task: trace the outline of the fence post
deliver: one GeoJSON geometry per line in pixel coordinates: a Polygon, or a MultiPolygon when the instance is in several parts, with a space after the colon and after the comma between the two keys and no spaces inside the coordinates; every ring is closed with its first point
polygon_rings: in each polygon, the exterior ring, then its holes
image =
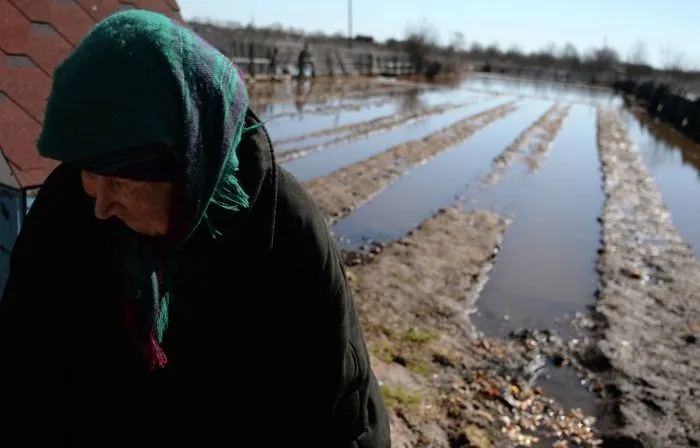
{"type": "Polygon", "coordinates": [[[331,50],[327,50],[329,51],[326,51],[326,58],[328,74],[330,76],[334,76],[334,62],[333,53],[331,50]]]}
{"type": "Polygon", "coordinates": [[[250,41],[248,50],[249,56],[249,73],[251,77],[254,77],[256,73],[255,64],[255,47],[253,42],[251,42],[250,41]]]}

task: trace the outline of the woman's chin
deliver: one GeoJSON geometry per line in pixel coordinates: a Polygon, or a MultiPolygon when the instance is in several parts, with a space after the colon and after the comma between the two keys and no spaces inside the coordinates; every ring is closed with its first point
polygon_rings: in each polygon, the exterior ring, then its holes
{"type": "Polygon", "coordinates": [[[163,229],[162,226],[157,225],[153,223],[134,220],[123,220],[124,224],[128,227],[133,231],[140,234],[147,236],[163,236],[167,233],[167,229],[163,229]]]}

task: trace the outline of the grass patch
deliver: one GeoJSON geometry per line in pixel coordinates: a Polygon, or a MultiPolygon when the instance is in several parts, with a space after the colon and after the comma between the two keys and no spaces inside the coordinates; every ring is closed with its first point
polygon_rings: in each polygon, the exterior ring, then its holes
{"type": "Polygon", "coordinates": [[[387,386],[383,384],[380,388],[386,406],[392,409],[408,409],[413,408],[419,405],[421,400],[419,394],[404,388],[387,386]]]}
{"type": "MultiPolygon", "coordinates": [[[[433,354],[428,345],[435,337],[428,332],[417,328],[411,328],[405,331],[397,331],[386,328],[382,328],[382,332],[384,336],[370,343],[370,351],[381,360],[386,363],[395,363],[403,366],[412,372],[425,377],[431,376],[436,370],[435,360],[433,354]]],[[[374,330],[380,330],[377,326],[374,330]]]]}
{"type": "Polygon", "coordinates": [[[433,339],[433,336],[429,333],[425,331],[414,328],[412,328],[407,331],[403,334],[403,339],[407,342],[415,344],[425,344],[429,342],[433,339]]]}

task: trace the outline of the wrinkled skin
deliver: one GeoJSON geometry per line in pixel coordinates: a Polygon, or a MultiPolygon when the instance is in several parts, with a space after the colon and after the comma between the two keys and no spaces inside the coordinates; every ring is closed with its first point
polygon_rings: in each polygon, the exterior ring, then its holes
{"type": "Polygon", "coordinates": [[[167,234],[169,228],[173,191],[173,184],[169,182],[156,182],[142,181],[98,175],[83,170],[81,174],[83,187],[86,193],[95,200],[94,214],[96,218],[104,220],[112,218],[117,218],[134,231],[148,236],[161,236],[167,234]]]}

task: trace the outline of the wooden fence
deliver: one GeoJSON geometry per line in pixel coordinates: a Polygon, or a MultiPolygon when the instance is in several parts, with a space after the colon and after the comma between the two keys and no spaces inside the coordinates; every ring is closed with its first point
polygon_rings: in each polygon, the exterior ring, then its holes
{"type": "MultiPolygon", "coordinates": [[[[231,59],[247,75],[252,76],[281,74],[298,75],[299,56],[303,48],[303,42],[285,41],[256,41],[247,36],[239,38],[223,37],[217,28],[202,26],[194,30],[202,37],[231,59]],[[277,51],[274,68],[272,62],[275,47],[277,51]]],[[[415,74],[415,70],[407,54],[377,50],[367,47],[355,49],[331,45],[315,45],[310,48],[310,59],[316,76],[363,75],[375,75],[398,76],[415,74]]]]}
{"type": "Polygon", "coordinates": [[[553,81],[592,84],[601,84],[608,85],[626,78],[625,73],[615,68],[611,68],[599,70],[577,70],[566,68],[543,67],[523,66],[515,64],[501,63],[497,62],[483,61],[481,65],[483,71],[514,76],[521,76],[553,81]]]}
{"type": "Polygon", "coordinates": [[[613,84],[616,90],[627,95],[626,102],[630,102],[633,97],[636,103],[645,109],[653,117],[672,126],[679,132],[695,142],[700,144],[700,96],[694,93],[688,92],[680,85],[676,85],[670,82],[659,81],[654,79],[646,79],[644,80],[629,80],[613,84]]]}

